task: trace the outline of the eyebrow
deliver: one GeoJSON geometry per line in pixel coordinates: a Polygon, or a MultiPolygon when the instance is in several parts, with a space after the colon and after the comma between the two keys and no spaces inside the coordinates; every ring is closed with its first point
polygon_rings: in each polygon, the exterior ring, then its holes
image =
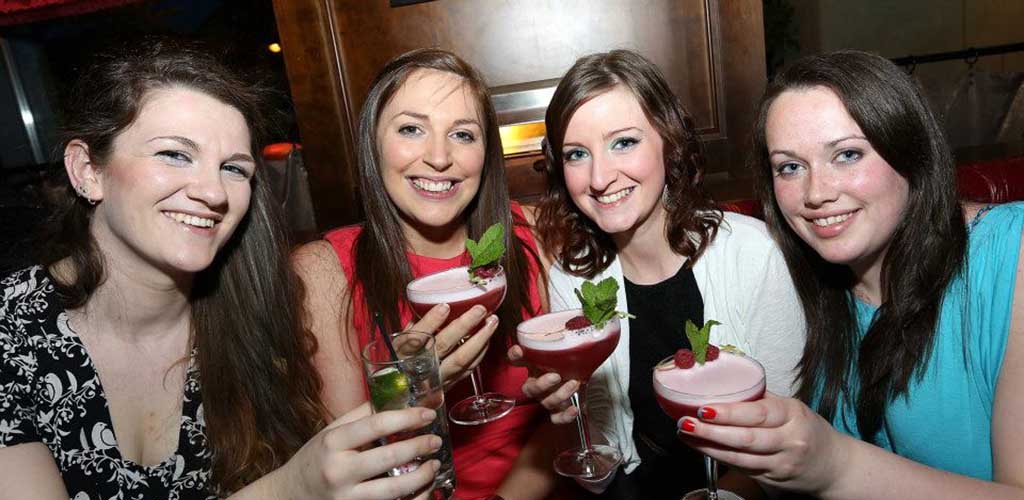
{"type": "MultiPolygon", "coordinates": [[[[402,111],[394,115],[391,119],[393,120],[398,117],[404,115],[419,120],[429,122],[429,116],[425,114],[406,110],[407,111],[402,111]]],[[[482,129],[483,128],[480,124],[478,120],[469,118],[461,118],[454,121],[453,124],[457,126],[474,125],[482,129]]]]}
{"type": "MultiPolygon", "coordinates": [[[[840,143],[850,139],[867,140],[865,136],[854,134],[841,137],[825,143],[825,147],[828,148],[834,147],[840,143]]],[[[769,153],[769,157],[780,154],[792,157],[800,157],[796,153],[790,150],[771,150],[769,153]]]]}
{"type": "Polygon", "coordinates": [[[638,127],[633,126],[629,126],[611,131],[608,132],[603,135],[603,139],[606,140],[613,136],[629,130],[635,130],[642,133],[642,130],[638,127]]]}
{"type": "MultiPolygon", "coordinates": [[[[181,143],[183,145],[187,148],[193,151],[198,151],[202,148],[196,142],[186,137],[178,136],[158,136],[153,138],[146,142],[152,142],[158,140],[169,140],[181,143]]],[[[255,163],[255,161],[251,155],[246,153],[236,153],[224,160],[225,162],[236,161],[245,161],[255,163]]]]}

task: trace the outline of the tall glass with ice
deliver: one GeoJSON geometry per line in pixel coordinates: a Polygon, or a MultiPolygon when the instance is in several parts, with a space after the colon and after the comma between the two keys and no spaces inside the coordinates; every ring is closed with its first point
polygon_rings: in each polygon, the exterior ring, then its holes
{"type": "Polygon", "coordinates": [[[440,379],[439,364],[434,348],[434,339],[431,334],[409,331],[393,334],[390,340],[394,352],[388,347],[384,338],[378,337],[369,343],[361,352],[372,408],[374,413],[411,407],[423,407],[436,410],[437,416],[430,425],[417,430],[390,436],[388,442],[400,441],[424,434],[433,434],[441,437],[443,444],[438,451],[392,470],[389,474],[394,476],[415,470],[421,463],[437,458],[441,464],[434,482],[434,498],[450,499],[455,487],[451,442],[445,415],[445,402],[440,379]]]}

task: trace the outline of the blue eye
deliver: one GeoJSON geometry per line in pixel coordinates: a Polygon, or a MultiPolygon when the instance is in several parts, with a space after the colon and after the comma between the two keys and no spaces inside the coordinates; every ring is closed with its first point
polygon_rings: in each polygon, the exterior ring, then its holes
{"type": "Polygon", "coordinates": [[[466,144],[473,143],[476,139],[475,135],[470,132],[466,131],[456,131],[449,135],[457,141],[466,144]]]}
{"type": "Polygon", "coordinates": [[[857,161],[863,157],[863,154],[859,151],[851,149],[841,151],[836,157],[837,160],[842,163],[852,163],[857,161]]]}
{"type": "Polygon", "coordinates": [[[399,135],[408,136],[422,135],[422,130],[420,127],[413,125],[404,125],[399,128],[398,131],[399,135]]]}
{"type": "Polygon", "coordinates": [[[613,142],[611,146],[612,150],[622,150],[630,148],[640,142],[640,140],[632,137],[622,137],[617,139],[613,142]]]}
{"type": "Polygon", "coordinates": [[[784,177],[789,176],[796,174],[798,170],[802,169],[802,166],[800,164],[793,162],[788,162],[777,165],[774,170],[776,176],[784,177]]]}
{"type": "Polygon", "coordinates": [[[247,179],[251,177],[251,173],[246,169],[242,167],[232,164],[221,164],[221,169],[230,173],[241,177],[247,179]]]}
{"type": "Polygon", "coordinates": [[[167,150],[165,151],[161,151],[156,154],[157,156],[162,157],[169,161],[173,163],[190,163],[191,159],[188,155],[179,151],[167,150]]]}
{"type": "Polygon", "coordinates": [[[590,155],[583,149],[576,148],[563,152],[563,161],[570,162],[578,161],[583,159],[590,155]]]}

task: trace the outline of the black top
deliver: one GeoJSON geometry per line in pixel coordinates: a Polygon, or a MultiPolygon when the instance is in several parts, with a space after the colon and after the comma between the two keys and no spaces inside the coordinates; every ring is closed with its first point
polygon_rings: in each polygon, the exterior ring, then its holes
{"type": "Polygon", "coordinates": [[[24,443],[41,442],[49,448],[72,500],[104,500],[109,499],[140,500],[157,499],[184,500],[216,498],[209,490],[211,452],[207,445],[200,395],[199,374],[191,356],[187,373],[177,449],[165,461],[153,466],[143,466],[123,458],[119,451],[106,399],[99,377],[82,341],[69,325],[66,313],[49,276],[42,267],[35,266],[15,273],[0,281],[0,448],[24,443]]]}
{"type": "Polygon", "coordinates": [[[639,285],[624,280],[629,312],[637,317],[629,320],[630,336],[629,340],[630,366],[629,397],[634,417],[633,436],[642,463],[630,474],[619,473],[601,498],[651,500],[670,499],[677,500],[687,492],[704,486],[703,460],[701,454],[683,444],[676,435],[677,424],[661,410],[654,396],[652,369],[658,362],[682,348],[689,348],[690,344],[685,335],[685,321],[689,320],[700,326],[703,322],[703,300],[691,269],[684,266],[670,279],[651,285],[639,285]]]}

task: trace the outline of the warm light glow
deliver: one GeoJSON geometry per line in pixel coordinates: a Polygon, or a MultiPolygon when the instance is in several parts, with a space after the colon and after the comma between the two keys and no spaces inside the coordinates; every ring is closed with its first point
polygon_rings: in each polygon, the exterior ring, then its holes
{"type": "Polygon", "coordinates": [[[275,42],[268,45],[268,50],[273,53],[280,53],[282,49],[280,44],[276,42],[275,42]]]}
{"type": "Polygon", "coordinates": [[[541,140],[545,137],[546,129],[543,121],[503,126],[499,128],[501,138],[503,147],[503,153],[506,155],[519,153],[539,151],[541,140]]]}

